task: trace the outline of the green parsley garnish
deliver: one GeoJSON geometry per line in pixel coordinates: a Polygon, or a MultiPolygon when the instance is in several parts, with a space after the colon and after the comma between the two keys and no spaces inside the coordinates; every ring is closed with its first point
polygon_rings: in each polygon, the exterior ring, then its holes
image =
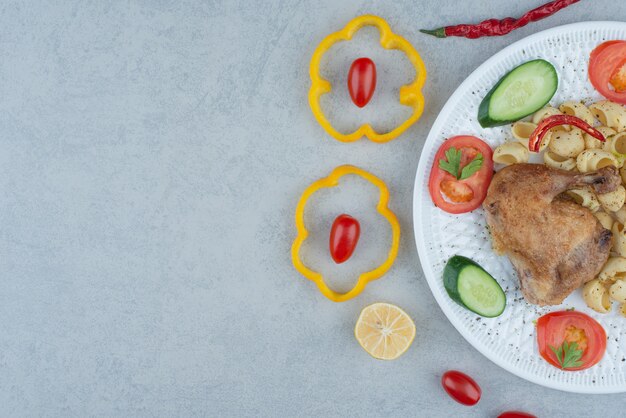
{"type": "Polygon", "coordinates": [[[463,180],[469,178],[481,168],[483,163],[483,155],[479,153],[466,165],[460,170],[460,164],[462,156],[462,151],[452,147],[445,151],[446,160],[442,159],[439,160],[439,168],[451,174],[458,180],[463,180]]]}
{"type": "Polygon", "coordinates": [[[551,346],[548,347],[555,353],[560,365],[563,370],[571,368],[579,367],[583,364],[580,360],[583,354],[583,350],[579,349],[576,342],[569,343],[565,340],[562,345],[558,348],[551,346]]]}

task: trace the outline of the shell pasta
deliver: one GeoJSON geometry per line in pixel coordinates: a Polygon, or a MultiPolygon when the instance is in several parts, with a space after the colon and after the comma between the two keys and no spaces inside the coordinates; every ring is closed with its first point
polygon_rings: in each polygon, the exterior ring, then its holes
{"type": "Polygon", "coordinates": [[[611,309],[611,303],[608,290],[606,288],[599,280],[595,279],[583,285],[583,298],[586,304],[592,309],[600,313],[608,313],[611,309]]]}
{"type": "Polygon", "coordinates": [[[613,135],[606,137],[606,141],[603,146],[603,149],[614,154],[619,154],[623,155],[626,154],[626,132],[620,132],[622,133],[617,133],[613,135]]]}
{"type": "Polygon", "coordinates": [[[609,289],[609,294],[612,299],[621,303],[626,303],[626,281],[619,279],[612,284],[609,289]]]}
{"type": "Polygon", "coordinates": [[[579,118],[583,120],[588,124],[593,125],[595,121],[593,114],[588,107],[580,102],[568,101],[570,102],[565,102],[559,106],[559,110],[564,114],[574,116],[579,118]]]}
{"type": "Polygon", "coordinates": [[[602,194],[598,194],[597,197],[603,209],[608,212],[615,212],[622,208],[626,199],[626,190],[623,185],[619,185],[615,191],[607,193],[602,194]]]}
{"type": "Polygon", "coordinates": [[[587,188],[583,188],[581,189],[573,189],[566,192],[571,198],[579,204],[589,209],[593,212],[598,211],[600,207],[600,203],[595,193],[591,189],[587,188]]]}
{"type": "Polygon", "coordinates": [[[500,164],[508,165],[528,162],[529,158],[529,152],[528,147],[524,147],[523,145],[518,142],[506,142],[495,149],[493,156],[493,161],[500,164]]]}
{"type": "Polygon", "coordinates": [[[600,272],[597,278],[601,283],[606,284],[612,284],[616,279],[616,277],[624,277],[626,274],[626,258],[622,257],[610,257],[607,262],[603,268],[600,272]]]}
{"type": "MultiPolygon", "coordinates": [[[[622,257],[626,257],[626,232],[624,229],[624,225],[618,222],[614,222],[611,228],[610,228],[612,232],[613,236],[613,251],[622,257]]],[[[607,229],[605,225],[603,222],[603,226],[607,229]]]]}
{"type": "Polygon", "coordinates": [[[577,168],[581,173],[585,173],[600,170],[598,169],[612,165],[618,168],[618,160],[613,154],[607,151],[594,149],[590,150],[583,150],[576,158],[576,162],[577,168]]]}
{"type": "MultiPolygon", "coordinates": [[[[512,134],[515,139],[527,149],[529,144],[529,139],[531,135],[536,128],[537,124],[531,122],[523,121],[514,122],[511,128],[512,134]]],[[[550,139],[550,135],[546,135],[542,141],[540,145],[540,152],[546,149],[549,143],[550,139]]]]}
{"type": "Polygon", "coordinates": [[[569,171],[575,169],[576,169],[576,159],[573,158],[563,157],[550,151],[546,151],[543,156],[543,160],[546,165],[550,167],[569,171]]]}
{"type": "Polygon", "coordinates": [[[622,105],[605,100],[594,103],[589,107],[594,117],[599,120],[602,125],[607,126],[619,132],[626,131],[626,111],[622,105]]]}
{"type": "Polygon", "coordinates": [[[612,230],[612,229],[615,225],[616,224],[620,224],[615,222],[614,221],[611,215],[610,215],[605,212],[599,211],[595,213],[594,214],[594,215],[600,222],[603,227],[608,230],[612,230]]]}
{"type": "MultiPolygon", "coordinates": [[[[584,133],[585,149],[602,149],[605,143],[602,142],[596,138],[587,133],[584,133]]],[[[596,128],[606,139],[617,133],[614,129],[604,126],[600,126],[596,128]]]]}
{"type": "MultiPolygon", "coordinates": [[[[559,109],[552,107],[548,106],[535,112],[532,118],[532,123],[538,124],[544,119],[550,116],[559,115],[564,114],[559,109]]],[[[561,126],[551,129],[554,131],[561,130],[569,130],[569,126],[565,125],[561,126]]]]}
{"type": "Polygon", "coordinates": [[[553,153],[563,157],[572,158],[576,158],[579,154],[585,150],[585,143],[581,129],[576,128],[569,131],[562,131],[552,132],[550,135],[550,141],[548,147],[553,153]]]}

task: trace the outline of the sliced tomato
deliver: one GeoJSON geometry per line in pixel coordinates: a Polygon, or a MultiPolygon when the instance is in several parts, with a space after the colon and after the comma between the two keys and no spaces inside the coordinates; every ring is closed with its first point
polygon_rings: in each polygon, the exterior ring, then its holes
{"type": "Polygon", "coordinates": [[[595,61],[599,53],[609,46],[616,44],[622,43],[626,42],[626,41],[618,40],[613,40],[609,41],[606,41],[599,45],[592,51],[590,55],[589,64],[590,66],[595,65],[595,61]]]}
{"type": "Polygon", "coordinates": [[[626,89],[626,65],[622,65],[621,67],[615,69],[612,74],[610,78],[609,82],[616,92],[624,92],[626,89]]]}
{"type": "Polygon", "coordinates": [[[617,103],[626,104],[626,68],[626,41],[615,40],[605,42],[596,47],[591,53],[589,61],[588,74],[590,81],[596,90],[608,99],[617,103]]]}
{"type": "Polygon", "coordinates": [[[580,361],[582,365],[575,367],[569,367],[564,370],[573,371],[586,369],[598,363],[602,358],[606,350],[606,332],[599,323],[589,316],[583,313],[575,311],[559,311],[545,314],[537,320],[537,339],[540,353],[543,358],[554,366],[561,369],[561,365],[556,355],[550,347],[559,348],[565,341],[569,343],[576,342],[579,349],[584,350],[580,361]]]}
{"type": "Polygon", "coordinates": [[[456,214],[472,211],[481,205],[485,198],[493,175],[493,151],[483,140],[473,136],[454,136],[445,141],[436,154],[429,178],[429,191],[433,202],[436,206],[449,213],[456,214]],[[462,152],[460,164],[460,169],[466,166],[480,152],[483,157],[483,163],[479,170],[469,177],[463,180],[459,180],[450,173],[440,168],[439,164],[440,160],[446,160],[446,153],[450,148],[454,148],[462,152]]]}

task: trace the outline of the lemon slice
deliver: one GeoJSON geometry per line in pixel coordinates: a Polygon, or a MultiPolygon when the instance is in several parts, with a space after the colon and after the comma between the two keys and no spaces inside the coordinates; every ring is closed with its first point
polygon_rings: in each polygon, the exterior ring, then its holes
{"type": "Polygon", "coordinates": [[[386,360],[392,360],[397,358],[405,352],[411,345],[415,337],[416,329],[413,321],[406,312],[394,305],[386,303],[375,303],[364,308],[361,313],[357,321],[355,328],[355,336],[362,348],[375,358],[386,360]]]}

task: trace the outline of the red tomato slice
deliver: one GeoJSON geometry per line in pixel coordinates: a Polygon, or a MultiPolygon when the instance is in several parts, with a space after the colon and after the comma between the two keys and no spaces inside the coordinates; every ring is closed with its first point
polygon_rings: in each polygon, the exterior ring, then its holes
{"type": "Polygon", "coordinates": [[[433,202],[436,206],[449,213],[456,214],[472,211],[481,205],[485,198],[493,175],[493,162],[492,158],[493,152],[487,143],[474,136],[455,136],[445,141],[436,154],[429,178],[429,191],[433,202]],[[467,179],[458,180],[451,174],[439,167],[439,160],[446,160],[445,152],[452,147],[463,152],[460,164],[461,169],[471,161],[480,152],[483,157],[483,163],[480,169],[467,179]]]}
{"type": "Polygon", "coordinates": [[[616,40],[605,42],[601,44],[592,51],[589,62],[588,73],[590,81],[596,90],[608,99],[617,103],[626,104],[626,90],[624,90],[626,83],[623,79],[621,71],[626,63],[626,41],[621,41],[616,40]]]}
{"type": "Polygon", "coordinates": [[[351,98],[357,107],[364,107],[371,99],[374,93],[376,86],[376,66],[372,60],[364,57],[356,59],[351,66],[348,75],[348,87],[351,98]]]}
{"type": "Polygon", "coordinates": [[[452,370],[444,373],[441,382],[444,389],[454,400],[464,405],[469,406],[475,405],[480,400],[481,394],[481,390],[478,384],[469,376],[459,371],[452,370]]]}
{"type": "Polygon", "coordinates": [[[606,350],[606,332],[599,323],[589,316],[583,313],[575,311],[559,311],[545,314],[537,320],[537,340],[541,356],[552,365],[560,369],[561,366],[555,354],[550,348],[550,346],[558,348],[566,341],[571,342],[576,341],[580,349],[584,350],[581,358],[582,366],[564,369],[570,371],[582,370],[593,366],[601,360],[606,350]]]}
{"type": "Polygon", "coordinates": [[[329,248],[331,256],[336,263],[340,264],[348,260],[354,252],[360,236],[360,224],[356,219],[346,214],[342,214],[336,218],[331,227],[329,248]]]}
{"type": "Polygon", "coordinates": [[[607,47],[611,45],[622,43],[626,42],[626,41],[618,40],[613,40],[609,41],[606,41],[599,45],[591,52],[589,62],[589,66],[595,65],[595,61],[599,53],[601,52],[607,47]]]}

